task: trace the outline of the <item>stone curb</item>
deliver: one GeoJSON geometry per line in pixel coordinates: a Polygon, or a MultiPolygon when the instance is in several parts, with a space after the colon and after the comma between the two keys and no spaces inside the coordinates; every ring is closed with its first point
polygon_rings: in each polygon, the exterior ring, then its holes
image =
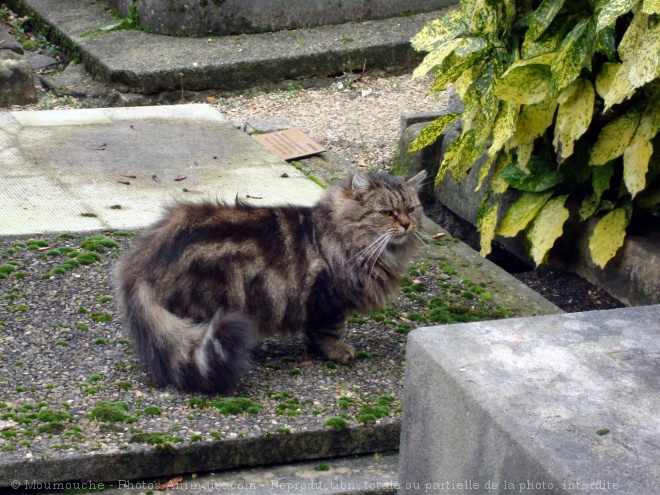
{"type": "Polygon", "coordinates": [[[132,91],[147,93],[180,90],[233,90],[285,80],[337,74],[354,70],[390,67],[410,67],[418,64],[424,55],[413,50],[409,41],[425,24],[445,13],[449,9],[407,17],[261,34],[207,38],[174,38],[133,30],[111,31],[118,21],[99,3],[91,3],[80,0],[13,0],[10,4],[15,9],[33,17],[40,23],[49,26],[50,36],[73,52],[79,53],[81,60],[91,72],[104,81],[127,86],[132,91]]]}
{"type": "Polygon", "coordinates": [[[94,456],[68,455],[58,459],[38,460],[16,462],[2,466],[0,477],[0,487],[9,487],[14,480],[29,480],[42,483],[71,480],[110,481],[136,479],[252,466],[274,464],[359,454],[398,450],[401,423],[353,428],[337,431],[329,429],[321,431],[274,435],[268,438],[264,437],[199,443],[192,447],[179,448],[173,447],[171,451],[159,451],[153,447],[146,447],[140,452],[94,456]]]}

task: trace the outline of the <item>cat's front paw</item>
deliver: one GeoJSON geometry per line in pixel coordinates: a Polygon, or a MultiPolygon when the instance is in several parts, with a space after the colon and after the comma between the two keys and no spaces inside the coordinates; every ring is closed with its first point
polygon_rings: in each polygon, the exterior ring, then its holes
{"type": "Polygon", "coordinates": [[[322,353],[326,359],[340,364],[344,364],[355,359],[356,355],[355,349],[341,340],[337,339],[326,340],[319,346],[322,353]]]}

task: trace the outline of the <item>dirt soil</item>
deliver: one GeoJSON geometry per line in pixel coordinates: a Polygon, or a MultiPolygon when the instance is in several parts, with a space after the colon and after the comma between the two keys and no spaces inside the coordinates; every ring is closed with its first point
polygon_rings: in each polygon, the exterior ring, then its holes
{"type": "MultiPolygon", "coordinates": [[[[544,297],[567,313],[621,308],[626,306],[604,290],[592,284],[577,274],[556,269],[540,267],[535,270],[508,252],[502,247],[494,243],[493,252],[488,258],[544,297]]],[[[461,240],[477,251],[479,250],[479,238],[474,226],[458,217],[441,204],[435,203],[425,206],[426,215],[451,233],[451,235],[461,240]]]]}

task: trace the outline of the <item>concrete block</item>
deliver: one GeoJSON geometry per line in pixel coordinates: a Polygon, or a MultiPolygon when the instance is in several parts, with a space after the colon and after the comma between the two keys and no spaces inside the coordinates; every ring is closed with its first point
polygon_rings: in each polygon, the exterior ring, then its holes
{"type": "MultiPolygon", "coordinates": [[[[432,178],[436,176],[440,163],[439,159],[444,140],[442,136],[434,143],[418,151],[412,153],[408,151],[410,145],[431,122],[423,121],[408,126],[404,131],[399,141],[390,172],[395,175],[410,175],[422,169],[427,170],[427,177],[432,178]]],[[[433,180],[428,180],[420,191],[420,197],[423,202],[430,202],[434,200],[434,184],[433,180]]],[[[416,119],[410,119],[411,123],[416,119]]]]}
{"type": "Polygon", "coordinates": [[[431,11],[457,4],[457,0],[393,0],[381,1],[349,0],[307,0],[303,2],[292,0],[235,0],[190,2],[186,0],[142,0],[136,3],[131,0],[106,0],[109,7],[120,12],[126,17],[131,17],[130,7],[135,4],[141,27],[156,33],[174,36],[190,36],[229,35],[266,32],[381,19],[431,11]]]}
{"type": "Polygon", "coordinates": [[[0,50],[0,107],[4,107],[14,105],[22,105],[36,102],[37,98],[30,65],[24,57],[10,50],[0,50]]]}
{"type": "Polygon", "coordinates": [[[408,336],[407,361],[400,459],[400,493],[513,493],[536,494],[612,493],[634,495],[660,493],[658,451],[660,440],[660,305],[637,308],[505,320],[418,329],[408,336]]]}

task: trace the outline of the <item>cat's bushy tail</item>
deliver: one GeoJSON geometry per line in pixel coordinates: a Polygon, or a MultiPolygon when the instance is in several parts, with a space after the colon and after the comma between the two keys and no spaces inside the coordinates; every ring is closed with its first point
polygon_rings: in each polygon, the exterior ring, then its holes
{"type": "Polygon", "coordinates": [[[222,314],[218,311],[210,323],[196,324],[178,317],[165,309],[157,299],[151,287],[144,281],[138,280],[131,286],[122,283],[119,291],[124,318],[124,326],[128,329],[136,354],[152,377],[162,386],[170,384],[185,391],[226,392],[232,389],[247,371],[250,364],[250,348],[256,337],[258,330],[256,324],[250,319],[238,313],[222,314]]]}

